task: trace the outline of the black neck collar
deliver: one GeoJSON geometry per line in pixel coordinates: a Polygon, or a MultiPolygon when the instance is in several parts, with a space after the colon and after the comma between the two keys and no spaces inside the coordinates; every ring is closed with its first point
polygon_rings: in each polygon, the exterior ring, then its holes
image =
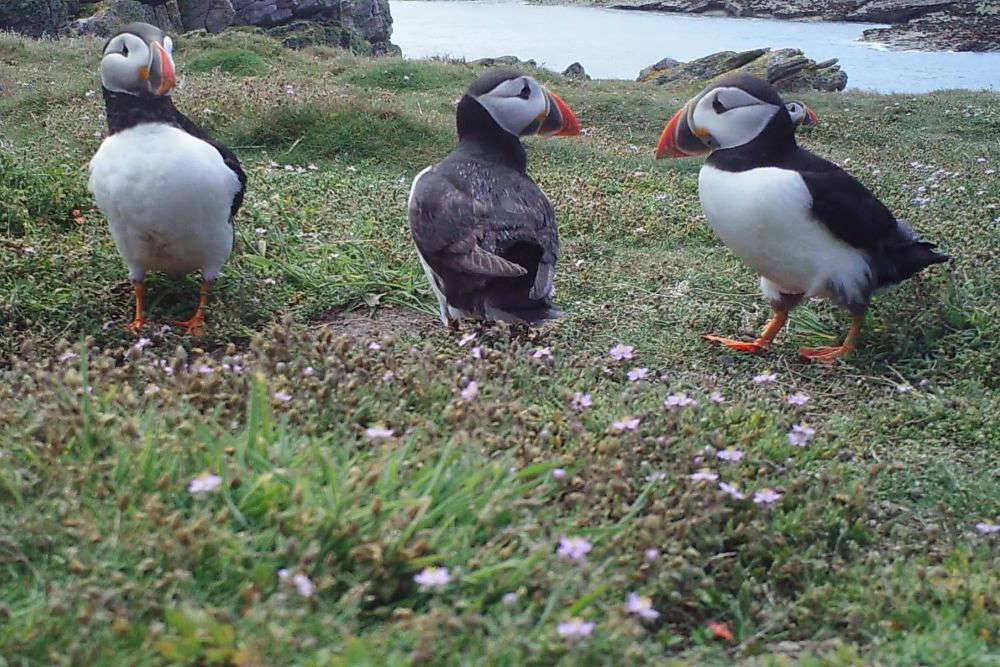
{"type": "Polygon", "coordinates": [[[761,133],[748,143],[728,149],[715,150],[708,156],[707,163],[721,170],[733,172],[745,171],[756,168],[771,166],[782,162],[784,158],[797,149],[793,125],[786,109],[782,109],[772,119],[761,133]]]}
{"type": "Polygon", "coordinates": [[[159,122],[177,126],[177,113],[170,96],[139,96],[123,93],[114,92],[102,86],[105,103],[108,126],[111,134],[117,133],[143,123],[159,122]]]}
{"type": "Polygon", "coordinates": [[[460,148],[480,154],[493,161],[500,162],[522,173],[526,173],[527,156],[519,138],[511,134],[499,126],[481,104],[469,95],[464,95],[459,102],[456,114],[456,122],[460,148]]]}

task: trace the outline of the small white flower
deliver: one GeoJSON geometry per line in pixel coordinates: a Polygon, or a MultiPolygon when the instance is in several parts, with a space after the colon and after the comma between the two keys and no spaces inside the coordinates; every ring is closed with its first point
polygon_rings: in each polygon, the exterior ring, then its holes
{"type": "Polygon", "coordinates": [[[636,382],[646,378],[648,374],[648,369],[644,367],[638,367],[640,368],[635,368],[627,372],[627,377],[630,382],[636,382]]]}
{"type": "Polygon", "coordinates": [[[373,341],[368,344],[368,349],[372,351],[376,351],[381,350],[381,345],[377,342],[373,341]]]}
{"type": "Polygon", "coordinates": [[[188,492],[193,495],[197,495],[209,493],[217,490],[220,486],[222,481],[222,477],[209,473],[204,473],[196,477],[189,483],[188,492]]]}
{"type": "Polygon", "coordinates": [[[719,487],[723,492],[738,500],[741,500],[745,498],[745,494],[739,491],[739,489],[734,485],[729,484],[725,482],[720,482],[719,487]]]}
{"type": "Polygon", "coordinates": [[[688,478],[692,481],[716,481],[718,478],[718,474],[706,469],[702,469],[695,473],[688,475],[688,478]]]}
{"type": "Polygon", "coordinates": [[[777,373],[765,373],[753,377],[753,382],[764,385],[773,383],[777,378],[777,373]]]}
{"type": "Polygon", "coordinates": [[[274,286],[276,284],[276,280],[273,278],[267,277],[269,278],[266,278],[262,281],[264,285],[270,286],[274,286]]]}
{"type": "Polygon", "coordinates": [[[668,396],[664,403],[664,407],[671,409],[684,407],[694,405],[696,404],[696,400],[690,397],[685,393],[680,393],[676,394],[672,394],[668,396]]]}
{"type": "Polygon", "coordinates": [[[478,384],[474,381],[471,381],[460,393],[462,398],[466,401],[472,401],[478,396],[479,392],[478,384]]]}
{"type": "Polygon", "coordinates": [[[312,366],[308,366],[302,371],[302,375],[308,377],[314,376],[316,372],[314,368],[312,366]]]}
{"type": "Polygon", "coordinates": [[[764,504],[771,505],[778,501],[782,496],[782,494],[769,488],[764,488],[754,493],[753,502],[757,504],[764,504]]]}
{"type": "Polygon", "coordinates": [[[552,470],[552,474],[553,478],[557,480],[563,480],[566,476],[566,471],[562,468],[556,468],[552,470]]]}
{"type": "Polygon", "coordinates": [[[653,608],[651,598],[644,596],[640,596],[634,593],[629,593],[625,606],[628,613],[634,614],[646,620],[653,620],[659,617],[660,613],[653,608]]]}
{"type": "Polygon", "coordinates": [[[572,406],[575,411],[580,411],[592,405],[592,396],[588,393],[576,392],[572,400],[572,406]]]}
{"type": "Polygon", "coordinates": [[[654,548],[650,548],[645,551],[644,557],[647,562],[653,562],[657,559],[659,555],[659,551],[654,548]]]}
{"type": "Polygon", "coordinates": [[[789,395],[786,400],[789,405],[798,406],[802,406],[806,404],[811,398],[806,394],[800,392],[795,394],[789,395]]]}
{"type": "Polygon", "coordinates": [[[620,431],[625,431],[627,430],[632,431],[636,430],[641,420],[637,418],[626,418],[622,420],[613,422],[611,427],[615,430],[620,431]]]}
{"type": "Polygon", "coordinates": [[[725,402],[724,396],[720,392],[716,391],[710,394],[709,400],[716,403],[721,403],[725,402]]]}
{"type": "Polygon", "coordinates": [[[459,347],[463,347],[474,340],[476,337],[476,333],[468,333],[461,338],[458,343],[459,347]]]}
{"type": "Polygon", "coordinates": [[[517,603],[518,598],[518,594],[515,592],[509,592],[504,594],[502,598],[502,603],[506,606],[512,606],[517,603]]]}
{"type": "Polygon", "coordinates": [[[557,624],[557,631],[559,635],[565,637],[572,642],[577,641],[592,634],[596,624],[592,622],[586,622],[578,618],[573,618],[567,621],[557,624]]]}
{"type": "Polygon", "coordinates": [[[976,524],[976,528],[979,533],[985,535],[991,534],[995,533],[1000,532],[1000,525],[992,522],[981,522],[976,524]]]}
{"type": "Polygon", "coordinates": [[[293,576],[293,582],[299,595],[305,598],[311,597],[314,591],[314,586],[311,580],[305,575],[300,573],[293,576]]]}
{"type": "Polygon", "coordinates": [[[717,458],[727,461],[734,462],[740,461],[744,455],[741,450],[730,448],[719,450],[716,453],[717,458]]]}
{"type": "Polygon", "coordinates": [[[440,589],[447,585],[451,580],[451,576],[447,568],[443,567],[427,567],[418,574],[414,576],[414,580],[423,590],[440,589]]]}
{"type": "Polygon", "coordinates": [[[374,426],[366,428],[365,433],[366,436],[371,439],[383,439],[391,437],[395,431],[390,428],[386,428],[379,426],[374,426]]]}
{"type": "Polygon", "coordinates": [[[789,443],[797,447],[805,447],[815,434],[815,429],[801,424],[794,424],[787,435],[789,443]]]}
{"type": "Polygon", "coordinates": [[[71,351],[67,351],[60,355],[57,359],[59,362],[63,363],[79,358],[79,354],[71,351]]]}
{"type": "Polygon", "coordinates": [[[552,357],[551,351],[549,347],[542,347],[535,350],[532,356],[536,359],[551,359],[552,357]]]}
{"type": "Polygon", "coordinates": [[[283,402],[288,402],[292,400],[292,395],[284,391],[278,391],[273,394],[273,398],[278,401],[283,402]]]}
{"type": "Polygon", "coordinates": [[[470,355],[475,359],[482,359],[482,350],[480,346],[475,346],[470,349],[470,355]]]}

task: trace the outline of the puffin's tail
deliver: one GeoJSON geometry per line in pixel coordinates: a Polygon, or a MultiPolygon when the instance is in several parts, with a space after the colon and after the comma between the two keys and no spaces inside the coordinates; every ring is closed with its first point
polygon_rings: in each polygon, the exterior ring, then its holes
{"type": "Polygon", "coordinates": [[[949,261],[951,256],[936,251],[933,243],[914,240],[909,243],[894,247],[886,248],[877,262],[876,269],[879,279],[879,286],[889,285],[901,282],[911,277],[928,266],[949,261]]]}
{"type": "Polygon", "coordinates": [[[558,319],[563,316],[563,311],[546,300],[526,300],[515,303],[496,304],[486,303],[486,313],[489,318],[514,323],[523,323],[533,326],[537,326],[548,320],[558,319]]]}

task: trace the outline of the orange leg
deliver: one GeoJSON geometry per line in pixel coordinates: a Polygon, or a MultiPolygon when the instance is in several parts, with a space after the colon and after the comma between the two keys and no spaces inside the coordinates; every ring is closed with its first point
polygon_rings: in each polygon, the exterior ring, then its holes
{"type": "Polygon", "coordinates": [[[201,284],[199,303],[195,312],[190,319],[183,321],[172,321],[171,324],[185,329],[188,335],[200,336],[204,335],[204,311],[207,304],[209,293],[212,286],[212,282],[203,280],[201,284]]]}
{"type": "Polygon", "coordinates": [[[853,315],[850,329],[842,345],[833,347],[800,348],[799,354],[802,359],[808,361],[813,361],[826,364],[833,364],[838,358],[846,356],[855,350],[864,315],[853,315]]]}
{"type": "Polygon", "coordinates": [[[145,286],[144,281],[139,280],[132,283],[136,300],[135,305],[135,315],[133,321],[126,327],[133,335],[138,335],[147,322],[144,317],[144,302],[145,286]]]}
{"type": "Polygon", "coordinates": [[[753,342],[740,341],[713,335],[703,335],[705,340],[721,344],[730,349],[741,353],[758,354],[766,352],[773,339],[784,326],[788,319],[788,310],[776,310],[775,314],[759,337],[753,342]]]}

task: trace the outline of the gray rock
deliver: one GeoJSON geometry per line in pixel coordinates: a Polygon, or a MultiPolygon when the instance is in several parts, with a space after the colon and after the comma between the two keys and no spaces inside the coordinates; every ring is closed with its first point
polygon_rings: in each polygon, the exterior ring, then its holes
{"type": "Polygon", "coordinates": [[[578,62],[574,62],[565,69],[562,73],[564,77],[572,79],[586,80],[590,80],[591,78],[585,71],[584,67],[578,62]]]}
{"type": "Polygon", "coordinates": [[[641,81],[647,80],[653,73],[674,68],[683,63],[672,58],[666,57],[654,64],[641,70],[636,80],[641,81]]]}
{"type": "Polygon", "coordinates": [[[203,29],[210,33],[219,33],[234,23],[236,12],[231,0],[179,0],[180,12],[185,30],[199,30],[203,29]]]}
{"type": "MultiPolygon", "coordinates": [[[[342,28],[361,35],[362,39],[371,44],[371,53],[382,54],[398,52],[398,48],[391,44],[392,20],[387,0],[233,0],[235,23],[270,28],[302,21],[310,21],[330,27],[342,28]]],[[[304,32],[304,27],[299,25],[296,32],[304,32]]]]}
{"type": "Polygon", "coordinates": [[[0,30],[12,30],[28,36],[37,37],[44,35],[56,36],[69,20],[80,11],[80,0],[3,0],[0,4],[0,30]]]}
{"type": "Polygon", "coordinates": [[[155,7],[137,0],[106,0],[93,4],[94,14],[89,17],[72,21],[65,27],[65,32],[73,36],[90,35],[107,38],[117,33],[123,25],[135,21],[141,21],[157,25],[167,31],[175,34],[183,31],[183,25],[176,0],[168,0],[155,7]]]}
{"type": "Polygon", "coordinates": [[[802,51],[797,49],[755,49],[750,51],[738,52],[727,51],[716,53],[685,64],[666,59],[641,71],[638,81],[661,85],[689,85],[694,83],[704,85],[723,76],[736,72],[745,72],[769,81],[780,91],[787,92],[816,89],[821,90],[842,90],[846,87],[847,76],[839,67],[835,58],[819,63],[805,57],[802,51]]]}
{"type": "Polygon", "coordinates": [[[733,16],[891,23],[891,28],[866,30],[862,40],[885,43],[892,48],[927,50],[1000,51],[1000,2],[996,0],[609,0],[611,7],[624,9],[733,16]]]}
{"type": "Polygon", "coordinates": [[[535,60],[531,59],[522,61],[515,56],[503,56],[494,58],[488,57],[470,61],[470,64],[475,65],[490,67],[503,65],[513,67],[529,67],[536,68],[537,64],[535,60]]]}

